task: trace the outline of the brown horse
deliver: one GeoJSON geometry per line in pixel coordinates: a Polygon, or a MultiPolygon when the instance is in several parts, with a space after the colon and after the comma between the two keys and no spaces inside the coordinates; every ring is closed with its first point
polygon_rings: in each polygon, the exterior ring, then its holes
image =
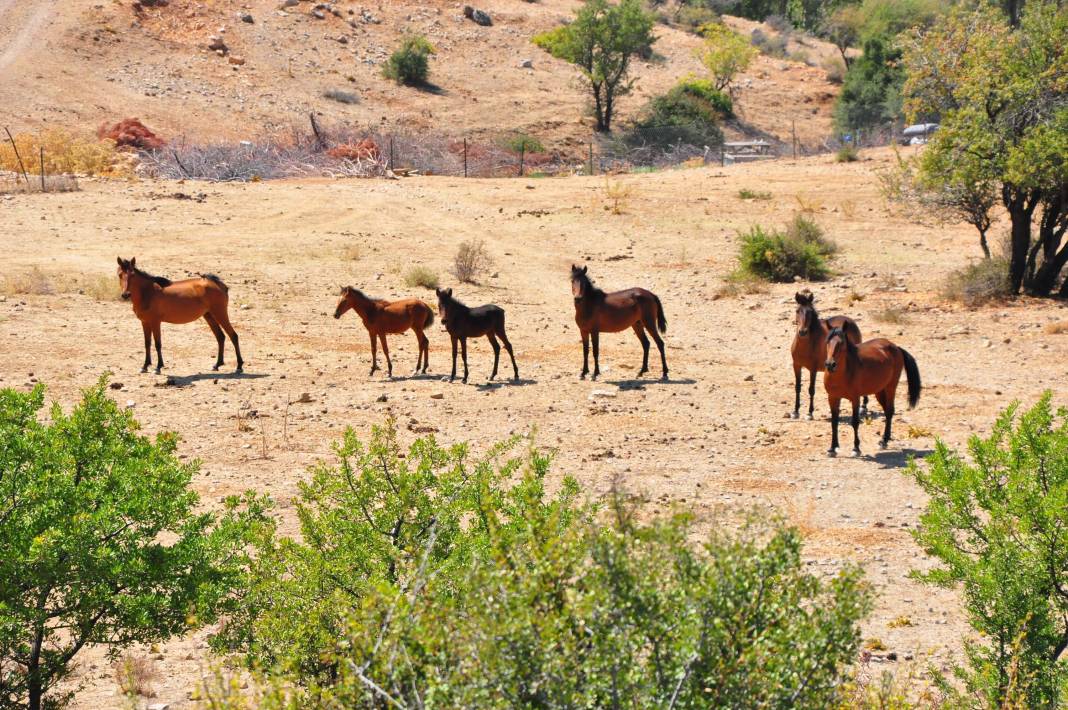
{"type": "Polygon", "coordinates": [[[908,404],[910,409],[918,403],[922,387],[917,363],[908,352],[886,339],[873,339],[857,345],[851,341],[841,328],[833,328],[828,335],[825,384],[831,411],[832,441],[828,456],[835,456],[838,448],[838,423],[841,399],[849,399],[852,405],[852,424],[854,432],[854,455],[860,456],[859,433],[859,399],[861,395],[875,394],[885,413],[885,427],[879,448],[885,448],[891,437],[891,428],[895,407],[895,394],[902,370],[906,371],[908,386],[908,404]]]}
{"type": "Polygon", "coordinates": [[[380,341],[386,359],[388,376],[392,377],[392,366],[386,339],[386,334],[399,334],[411,329],[415,332],[419,352],[414,374],[425,373],[428,367],[429,342],[423,331],[433,324],[434,317],[432,308],[418,299],[405,299],[391,302],[383,299],[372,299],[359,290],[349,286],[341,288],[341,297],[334,314],[335,319],[340,318],[347,310],[352,309],[358,314],[370,336],[372,359],[371,375],[378,370],[376,336],[380,341]]]}
{"type": "MultiPolygon", "coordinates": [[[[795,406],[792,416],[795,419],[799,418],[802,378],[802,369],[810,370],[810,378],[808,390],[809,398],[808,420],[813,419],[815,382],[817,372],[823,371],[827,353],[827,336],[831,329],[837,327],[842,329],[849,340],[858,345],[862,339],[860,328],[851,318],[844,316],[835,316],[825,319],[820,318],[814,306],[814,295],[808,290],[794,294],[798,306],[796,312],[796,330],[791,349],[795,379],[795,406]]],[[[865,395],[861,408],[862,415],[867,409],[868,398],[865,395]]]]}
{"type": "Polygon", "coordinates": [[[142,323],[145,347],[145,360],[141,372],[146,372],[151,363],[151,337],[155,339],[157,358],[156,373],[160,372],[164,365],[161,350],[161,322],[182,324],[191,322],[203,317],[215,335],[218,345],[218,354],[213,370],[218,370],[223,363],[224,331],[233,344],[237,359],[237,372],[244,370],[238,337],[228,318],[228,287],[220,278],[212,274],[203,274],[198,277],[174,282],[166,278],[151,275],[137,268],[135,258],[125,260],[119,257],[117,274],[122,288],[122,299],[131,301],[134,312],[142,323]]]}
{"type": "Polygon", "coordinates": [[[452,343],[452,370],[449,381],[455,380],[457,363],[457,342],[461,344],[464,373],[462,381],[466,383],[468,379],[467,344],[467,337],[486,336],[494,350],[494,366],[489,379],[493,380],[498,371],[499,358],[501,346],[496,342],[499,337],[510,357],[513,367],[515,381],[519,380],[518,370],[512,347],[505,333],[505,311],[497,305],[489,304],[473,308],[468,307],[454,298],[452,289],[436,289],[439,303],[439,315],[443,324],[450,335],[452,343]]]}
{"type": "Polygon", "coordinates": [[[664,344],[660,334],[666,332],[666,318],[659,298],[647,289],[635,288],[608,293],[594,286],[588,275],[588,265],[581,268],[571,265],[571,278],[575,309],[575,319],[581,333],[583,345],[583,367],[580,377],[584,378],[589,372],[588,363],[590,344],[592,339],[594,369],[591,380],[599,377],[599,332],[620,332],[628,328],[633,329],[643,347],[643,362],[637,376],[642,376],[648,371],[649,341],[644,332],[651,334],[658,347],[662,362],[662,380],[668,380],[668,374],[664,344]]]}

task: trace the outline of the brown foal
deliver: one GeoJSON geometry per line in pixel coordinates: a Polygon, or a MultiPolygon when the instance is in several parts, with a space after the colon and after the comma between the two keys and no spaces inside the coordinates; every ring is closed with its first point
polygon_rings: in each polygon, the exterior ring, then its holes
{"type": "MultiPolygon", "coordinates": [[[[814,295],[806,290],[795,294],[795,299],[798,305],[796,312],[796,331],[791,347],[791,353],[795,378],[795,407],[791,416],[795,419],[799,418],[802,378],[802,369],[807,369],[810,373],[808,392],[809,398],[808,420],[813,419],[815,382],[817,372],[823,372],[827,353],[827,336],[831,329],[837,327],[842,329],[848,339],[858,345],[862,339],[860,328],[851,318],[844,316],[834,316],[822,320],[814,307],[814,295]]],[[[862,415],[867,409],[868,399],[865,395],[861,408],[862,415]]]]}
{"type": "Polygon", "coordinates": [[[426,373],[428,367],[429,341],[423,331],[434,323],[433,308],[418,299],[406,299],[394,301],[370,298],[359,290],[349,286],[341,288],[341,298],[333,316],[339,319],[347,310],[352,309],[358,314],[369,334],[372,354],[372,365],[369,375],[378,370],[376,338],[380,341],[387,363],[387,373],[392,378],[392,366],[386,338],[386,334],[400,334],[410,329],[414,331],[417,340],[419,353],[414,374],[426,373]]]}

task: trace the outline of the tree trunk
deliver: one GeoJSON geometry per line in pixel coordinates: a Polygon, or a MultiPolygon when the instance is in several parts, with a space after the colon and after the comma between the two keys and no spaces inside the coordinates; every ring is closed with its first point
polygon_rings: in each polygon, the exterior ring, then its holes
{"type": "Polygon", "coordinates": [[[594,85],[593,90],[595,109],[595,115],[596,123],[595,130],[598,132],[607,132],[607,130],[601,94],[601,87],[594,85]]]}
{"type": "Polygon", "coordinates": [[[1064,220],[1065,198],[1059,194],[1042,202],[1043,213],[1039,223],[1039,235],[1032,256],[1040,247],[1043,258],[1041,266],[1030,273],[1027,285],[1029,291],[1035,296],[1047,296],[1053,291],[1060,273],[1068,261],[1068,247],[1062,249],[1061,244],[1066,228],[1064,220]]]}
{"type": "Polygon", "coordinates": [[[1033,212],[1037,203],[1031,199],[1029,193],[1015,189],[1008,185],[1002,187],[1003,203],[1010,216],[1011,224],[1010,286],[1013,293],[1019,293],[1023,284],[1026,270],[1031,239],[1031,221],[1033,212]]]}
{"type": "Polygon", "coordinates": [[[980,237],[980,243],[985,259],[990,259],[991,257],[990,251],[986,234],[987,230],[985,229],[979,229],[980,237]]]}

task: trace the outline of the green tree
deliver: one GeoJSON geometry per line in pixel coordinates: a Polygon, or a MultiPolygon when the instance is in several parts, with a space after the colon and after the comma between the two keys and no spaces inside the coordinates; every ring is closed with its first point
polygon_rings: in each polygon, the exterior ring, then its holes
{"type": "MultiPolygon", "coordinates": [[[[1068,246],[1063,238],[1068,227],[1068,165],[1064,159],[1068,136],[1068,109],[1064,104],[1068,89],[1068,7],[1036,2],[1026,5],[1019,27],[1013,29],[998,10],[985,4],[973,9],[957,8],[928,32],[915,34],[904,44],[908,78],[905,85],[906,109],[910,116],[940,117],[941,127],[925,152],[921,168],[924,178],[933,184],[952,182],[960,171],[946,171],[943,167],[961,162],[970,178],[995,184],[1011,221],[1009,274],[1013,292],[1025,289],[1038,296],[1051,294],[1068,259],[1068,246]]],[[[1068,295],[1068,281],[1061,284],[1061,295],[1068,295]]]]}
{"type": "Polygon", "coordinates": [[[970,671],[957,669],[969,692],[985,697],[984,707],[1056,708],[1068,701],[1068,668],[1064,661],[1068,638],[1068,410],[1052,411],[1048,391],[1033,408],[1019,416],[1017,402],[999,416],[990,437],[969,440],[970,461],[940,441],[924,466],[911,463],[908,472],[930,497],[913,537],[940,565],[932,571],[913,574],[928,583],[962,590],[970,624],[988,640],[985,644],[969,643],[966,648],[970,671]]]}
{"type": "Polygon", "coordinates": [[[69,415],[53,405],[47,424],[38,420],[45,396],[41,386],[26,394],[9,389],[0,390],[0,707],[57,707],[66,699],[48,695],[69,672],[74,657],[88,644],[106,645],[113,652],[135,643],[159,641],[214,619],[231,603],[231,594],[245,564],[244,535],[262,516],[263,501],[228,499],[223,515],[198,512],[198,496],[188,488],[197,464],[182,464],[175,455],[176,436],[162,433],[154,441],[140,435],[134,418],[106,396],[106,380],[101,378],[69,415]]]}
{"type": "Polygon", "coordinates": [[[747,39],[721,23],[712,23],[703,27],[702,32],[705,38],[704,44],[698,55],[702,63],[709,72],[716,90],[731,92],[732,84],[738,74],[745,71],[759,52],[747,39]]]}
{"type": "Polygon", "coordinates": [[[837,131],[847,133],[884,126],[894,121],[901,113],[901,99],[900,88],[905,77],[898,64],[900,52],[892,47],[888,40],[878,37],[873,37],[865,41],[862,55],[851,63],[845,77],[842,90],[834,107],[834,120],[837,131]]]}
{"type": "Polygon", "coordinates": [[[429,56],[435,53],[435,49],[431,43],[422,36],[409,36],[404,39],[400,47],[392,53],[382,69],[383,75],[399,84],[412,85],[424,84],[429,78],[429,56]]]}
{"type": "Polygon", "coordinates": [[[610,132],[617,101],[631,91],[633,83],[630,73],[633,58],[649,51],[655,40],[653,33],[654,16],[644,10],[640,0],[623,0],[614,5],[604,0],[586,0],[571,23],[535,36],[533,42],[554,56],[577,66],[583,75],[593,99],[597,132],[610,132]]]}

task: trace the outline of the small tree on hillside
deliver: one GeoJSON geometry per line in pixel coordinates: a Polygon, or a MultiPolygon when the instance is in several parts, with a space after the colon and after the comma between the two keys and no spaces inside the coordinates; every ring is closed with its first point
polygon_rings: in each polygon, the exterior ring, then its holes
{"type": "Polygon", "coordinates": [[[701,28],[705,38],[704,47],[697,52],[700,60],[710,73],[716,90],[731,92],[732,83],[738,74],[745,71],[759,52],[747,39],[721,23],[712,23],[701,28]]]}
{"type": "Polygon", "coordinates": [[[618,98],[630,93],[633,83],[630,73],[631,63],[635,56],[648,52],[655,40],[652,30],[655,17],[644,10],[640,0],[622,0],[616,6],[604,0],[586,0],[573,21],[569,24],[535,36],[533,42],[554,56],[576,65],[582,73],[593,99],[597,132],[610,132],[618,98]]]}
{"type": "Polygon", "coordinates": [[[37,421],[45,393],[40,385],[28,394],[0,389],[0,708],[27,707],[31,710],[61,705],[64,698],[46,697],[69,672],[74,658],[87,644],[101,644],[113,652],[135,643],[159,641],[213,619],[224,609],[244,563],[244,532],[262,515],[262,502],[250,499],[247,507],[229,499],[225,515],[196,512],[200,501],[188,485],[197,465],[182,464],[175,455],[176,437],[165,433],[152,440],[138,434],[135,419],[106,396],[103,378],[68,416],[53,406],[49,423],[37,421]]]}
{"type": "Polygon", "coordinates": [[[969,443],[970,461],[940,442],[923,467],[911,463],[908,472],[931,498],[913,537],[941,565],[928,573],[914,573],[923,581],[945,587],[962,587],[970,624],[988,641],[966,646],[970,672],[958,670],[969,691],[986,699],[982,707],[1060,708],[1068,690],[1068,666],[1064,661],[1068,638],[1068,409],[1052,413],[1048,391],[1034,408],[1018,416],[1018,404],[1013,404],[998,419],[989,438],[973,437],[969,443]]]}

